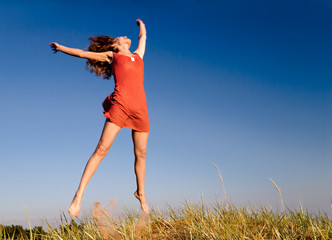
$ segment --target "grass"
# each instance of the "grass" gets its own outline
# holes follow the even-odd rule
[[[19,234],[15,237],[6,235],[3,226],[0,230],[0,239],[65,239],[174,239],[282,239],[332,239],[332,223],[326,214],[312,214],[302,209],[298,210],[282,212],[273,210],[267,207],[262,207],[256,210],[250,206],[237,206],[227,203],[227,210],[224,203],[219,200],[210,205],[203,200],[199,203],[193,203],[185,202],[182,207],[175,208],[168,206],[166,212],[161,212],[153,209],[149,215],[143,215],[136,212],[128,211],[117,219],[113,219],[108,213],[97,206],[93,216],[81,218],[77,223],[71,219],[67,219],[63,214],[61,221],[58,227],[51,227],[46,221],[47,230],[43,233],[37,233],[32,231],[24,236]]]
[[[312,239],[332,239],[332,222],[325,213],[313,214],[305,210],[301,206],[299,210],[285,210],[280,190],[276,183],[271,179],[270,180],[278,191],[282,205],[283,211],[274,210],[268,207],[253,208],[252,206],[236,206],[226,201],[226,195],[221,174],[217,166],[213,164],[218,171],[224,194],[223,201],[219,199],[210,204],[204,201],[203,196],[199,203],[186,202],[180,207],[167,206],[167,210],[163,212],[153,209],[149,215],[131,211],[127,209],[125,213],[116,219],[112,217],[113,213],[102,208],[96,203],[92,216],[86,216],[76,221],[69,219],[63,214],[58,227],[53,227],[45,220],[46,231],[39,227],[31,228],[29,223],[29,229],[24,229],[20,226],[0,226],[0,240],[26,239],[33,240],[44,240],[55,239],[59,240],[96,239],[174,239],[248,239],[256,240],[263,239],[303,239],[307,240]],[[115,208],[114,200],[110,203]]]

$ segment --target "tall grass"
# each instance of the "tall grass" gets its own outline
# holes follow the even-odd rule
[[[26,230],[26,234],[15,232],[9,233],[4,226],[0,226],[0,240],[19,239],[42,240],[57,239],[55,240],[100,239],[211,239],[251,239],[255,240],[264,239],[285,239],[289,240],[298,239],[323,239],[327,240],[332,239],[332,222],[325,213],[311,213],[303,209],[302,204],[299,210],[286,210],[282,198],[280,189],[275,182],[271,179],[270,180],[278,191],[283,208],[283,212],[267,207],[253,208],[251,205],[247,206],[236,206],[227,201],[222,178],[219,169],[214,165],[217,170],[222,184],[224,195],[224,200],[218,199],[212,203],[207,203],[202,196],[200,203],[194,203],[186,201],[179,207],[167,206],[165,211],[161,211],[157,209],[152,209],[148,215],[126,209],[125,213],[117,218],[113,217],[113,212],[106,209],[101,208],[99,203],[96,204],[92,215],[83,217],[78,220],[68,219],[63,213],[58,227],[52,227],[45,219],[46,232],[40,229],[36,232],[34,229]],[[114,210],[116,204],[113,200],[111,204]]]
[[[250,206],[235,206],[227,202],[227,209],[222,201],[218,200],[213,203],[209,204],[204,201],[197,203],[184,202],[183,206],[175,208],[170,206],[163,212],[153,209],[149,215],[143,215],[137,212],[129,211],[116,219],[112,218],[107,212],[101,211],[90,217],[83,217],[77,223],[71,219],[66,219],[64,215],[61,217],[61,221],[58,227],[51,227],[46,221],[47,231],[42,235],[35,235],[17,238],[10,236],[6,236],[2,229],[0,229],[0,239],[65,239],[63,240],[72,239],[256,239],[287,239],[291,240],[296,239],[332,239],[332,223],[326,214],[312,214],[302,209],[292,211],[288,210],[285,214],[267,207],[262,207],[255,209]]]

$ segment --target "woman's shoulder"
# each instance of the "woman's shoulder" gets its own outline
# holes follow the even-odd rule
[[[134,54],[138,55],[143,61],[143,56],[137,51],[136,51],[132,54]]]

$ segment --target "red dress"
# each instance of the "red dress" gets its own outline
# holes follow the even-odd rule
[[[112,72],[115,84],[114,92],[107,97],[103,102],[104,116],[110,120],[113,123],[119,126],[133,129],[142,132],[149,132],[149,122],[146,98],[143,84],[144,82],[143,78],[144,72],[144,63],[138,53],[135,53],[133,58],[113,52],[113,57],[111,65],[112,67]]]

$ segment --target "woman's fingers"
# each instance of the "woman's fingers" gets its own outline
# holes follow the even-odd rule
[[[52,48],[52,50],[55,54],[57,51],[57,50],[55,46],[51,46]]]
[[[51,43],[50,44],[50,45],[54,53],[56,53],[58,51],[57,46],[57,44],[53,42]]]

